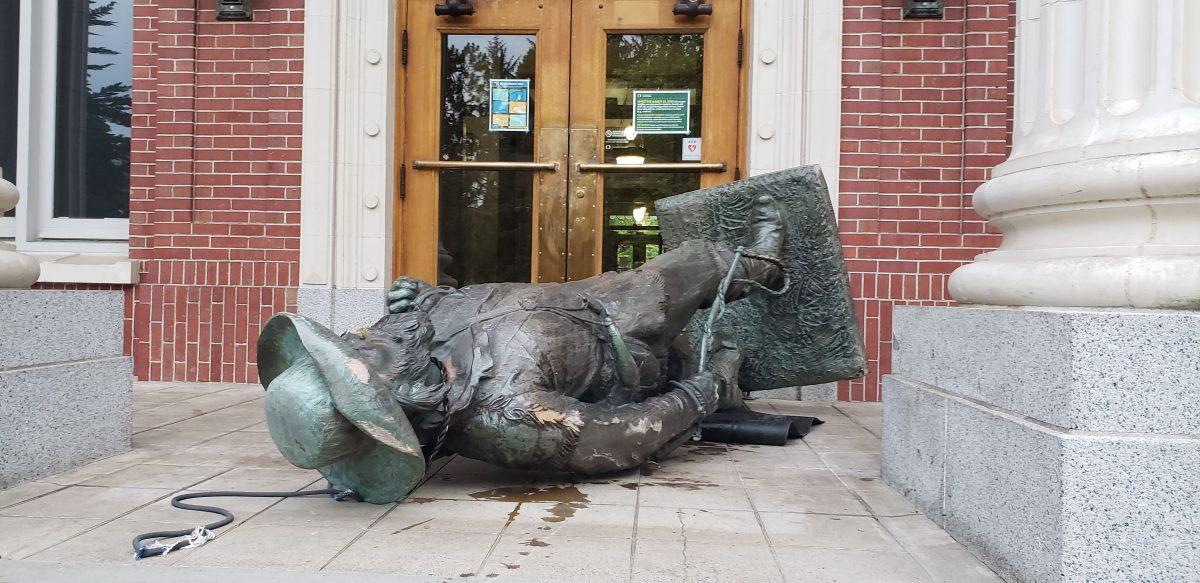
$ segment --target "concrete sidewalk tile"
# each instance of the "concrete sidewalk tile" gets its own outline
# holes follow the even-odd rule
[[[524,535],[504,535],[482,568],[473,572],[484,579],[497,578],[502,574],[534,581],[628,581],[631,557],[631,542],[627,539],[618,539],[552,536],[543,538]]]
[[[758,466],[739,467],[738,471],[744,485],[748,488],[785,488],[815,490],[842,490],[846,487],[840,478],[828,468],[800,469],[784,467],[774,468]]]
[[[294,491],[302,489],[322,489],[326,487],[322,477],[316,470],[307,470],[293,467],[287,468],[262,468],[238,467],[193,486],[191,490],[202,491],[227,490],[260,491]]]
[[[40,481],[64,486],[78,484],[102,475],[109,474],[138,464],[147,462],[152,460],[158,452],[142,449],[127,452],[92,462],[69,471],[41,478]]]
[[[897,516],[919,514],[919,509],[879,478],[845,477],[843,479],[849,488],[863,500],[874,515],[879,516]]]
[[[373,530],[363,535],[332,561],[325,569],[331,571],[363,571],[446,578],[443,580],[460,580],[460,575],[476,572],[496,539],[496,535],[459,533],[449,538],[445,532],[427,532],[416,530],[395,532],[391,531]]]
[[[747,490],[756,510],[760,512],[789,512],[868,516],[871,512],[847,489],[835,490],[831,489],[821,490],[806,489],[801,485],[791,488],[748,488]]]
[[[227,469],[209,466],[184,466],[147,463],[136,465],[111,473],[95,477],[82,483],[81,485],[138,488],[183,489],[223,472]]]
[[[273,567],[311,571],[319,569],[347,545],[362,533],[362,529],[311,526],[305,527],[264,525],[258,526],[248,522],[220,535],[202,547],[183,553],[177,564],[181,566],[212,566],[248,568]]]
[[[145,564],[147,561],[135,561],[132,546],[132,539],[141,534],[157,531],[193,528],[195,524],[174,524],[134,518],[122,518],[81,531],[79,535],[58,542],[52,546],[48,544],[46,549],[29,557],[30,561],[62,563],[123,564]],[[170,554],[166,556],[154,558],[153,562],[159,565],[169,565],[175,563],[182,554]]]
[[[881,518],[880,522],[921,565],[930,573],[936,581],[948,583],[1001,583],[1001,579],[938,526],[924,516],[916,515],[891,518]]]
[[[253,524],[305,527],[310,526],[357,528],[366,529],[396,505],[384,504],[380,505],[347,501],[339,502],[327,495],[286,498],[254,517]]]
[[[739,446],[731,452],[732,461],[735,468],[769,468],[785,467],[799,469],[825,468],[826,465],[815,452],[801,441],[794,440],[785,446],[753,445]]]
[[[752,509],[745,488],[740,485],[718,484],[691,481],[675,482],[657,480],[655,476],[644,480],[639,488],[639,506],[644,507],[688,508],[698,509],[748,511]]]
[[[783,581],[779,568],[771,555],[770,549],[764,545],[745,545],[732,542],[718,543],[713,542],[648,540],[639,539],[634,554],[631,582],[667,582],[706,583],[718,581],[736,581],[740,583],[777,583]]]
[[[805,440],[813,450],[820,453],[831,452],[846,452],[879,453],[881,448],[880,438],[864,431],[860,433],[849,435],[834,435],[828,434],[807,436]]]
[[[64,486],[47,482],[36,481],[32,482],[26,482],[4,490],[0,490],[0,510],[63,488]]]
[[[859,516],[840,516],[809,514],[762,512],[760,518],[774,548],[793,546],[903,552],[901,547],[873,517]]]
[[[42,550],[70,537],[86,531],[101,522],[97,519],[59,518],[60,519],[0,516],[0,559],[14,560],[26,558],[31,554]]]
[[[176,451],[185,449],[228,433],[224,431],[179,431],[169,426],[163,428],[146,430],[133,435],[132,442],[134,449],[156,449],[168,451]]]
[[[703,542],[762,546],[766,544],[761,525],[753,512],[698,509],[641,507],[637,515],[637,541],[676,541]]]
[[[372,528],[381,532],[408,532],[412,531],[438,533],[454,538],[459,534],[498,534],[508,522],[516,503],[450,500],[437,500],[410,497],[385,516]]]
[[[881,455],[877,453],[845,452],[818,452],[819,456],[838,474],[844,476],[880,478],[881,473]]]
[[[860,550],[787,547],[776,549],[776,554],[789,583],[932,583],[930,579],[915,559],[903,552],[890,552],[874,550]]]
[[[122,488],[92,486],[72,486],[62,490],[4,509],[0,515],[53,518],[111,519],[121,515],[171,493],[171,489]]]

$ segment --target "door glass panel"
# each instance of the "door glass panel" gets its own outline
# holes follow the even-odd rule
[[[605,162],[627,164],[684,162],[684,138],[701,136],[703,56],[703,34],[612,34],[607,40],[604,152]],[[662,241],[653,204],[655,200],[696,189],[700,186],[700,173],[610,173],[603,176],[604,223],[603,228],[603,271],[622,271],[636,267],[658,255],[662,249]],[[671,133],[636,133],[634,126],[634,91],[663,90],[689,92],[686,124],[661,124],[657,130]]]
[[[512,161],[529,162],[534,160],[533,101],[536,37],[532,35],[447,35],[443,37],[440,145],[440,159],[450,161]],[[439,184],[439,267],[443,283],[466,285],[478,283],[531,280],[531,269],[534,172],[441,170]],[[491,80],[529,80],[527,95],[521,95],[521,83],[503,85],[515,93],[506,101],[493,94]],[[493,120],[492,115],[527,116],[525,120]],[[519,128],[514,131],[494,131],[493,122],[503,128]]]

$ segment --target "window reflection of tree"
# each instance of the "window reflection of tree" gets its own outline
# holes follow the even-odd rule
[[[92,46],[91,41],[98,28],[120,26],[131,27],[132,23],[118,22],[111,17],[119,2],[58,0],[59,48],[57,68],[58,82],[56,149],[55,216],[79,218],[128,218],[131,108],[131,85],[125,81],[98,85],[92,75],[110,68],[114,63],[100,63],[101,57],[117,56],[123,53],[105,46]]]
[[[619,133],[632,124],[632,90],[693,90],[690,114],[690,136],[701,136],[703,57],[703,34],[633,34],[609,36],[607,46],[606,129]],[[642,174],[608,174],[604,180],[605,222],[603,264],[605,270],[623,270],[638,266],[661,252],[661,238],[656,220],[646,220],[642,226],[634,224],[631,216],[634,208],[644,206],[652,218],[654,200],[699,188],[699,174],[646,173]],[[626,144],[614,143],[605,153],[607,161],[614,161],[617,156],[630,155],[643,156],[646,162],[682,162],[682,135],[641,134]]]
[[[442,244],[454,261],[447,272],[463,284],[499,281],[528,280],[530,271],[533,177],[531,173],[460,171],[441,171],[439,231]],[[532,36],[481,36],[453,35],[445,37],[442,61],[443,72],[441,138],[440,152],[444,160],[495,161],[533,161],[533,132],[488,132],[491,79],[531,79],[529,119],[534,119],[532,94],[535,68],[535,44]]]

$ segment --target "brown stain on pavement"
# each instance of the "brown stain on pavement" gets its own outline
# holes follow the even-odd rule
[[[519,569],[521,565],[517,564],[502,563],[506,569],[512,570]]]
[[[414,497],[412,498],[408,498],[402,501],[402,503],[421,504],[431,503],[435,501],[435,498],[423,497]]]
[[[524,502],[546,503],[555,503],[548,510],[548,515],[541,519],[547,522],[561,522],[575,515],[577,509],[587,508],[588,498],[576,486],[520,487],[502,487],[469,494],[474,499],[514,502],[518,505],[510,512],[506,526],[512,523]]]
[[[550,544],[536,537],[532,539],[521,543],[523,545],[533,547],[546,547],[550,546]]]

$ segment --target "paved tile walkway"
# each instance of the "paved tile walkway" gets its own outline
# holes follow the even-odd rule
[[[781,447],[692,444],[661,464],[598,479],[577,480],[555,473],[510,471],[459,457],[439,462],[425,483],[404,503],[378,506],[320,498],[222,499],[212,502],[236,513],[237,521],[206,546],[134,563],[129,544],[135,533],[194,526],[209,516],[172,509],[168,500],[178,492],[208,490],[287,490],[325,487],[317,472],[295,469],[278,455],[262,422],[262,389],[246,385],[139,383],[135,388],[135,433],[133,451],[0,493],[0,581],[138,580],[209,581],[280,580],[279,570],[299,571],[287,581],[377,581],[379,573],[403,575],[402,580],[591,581],[996,582],[1000,579],[879,480],[879,405],[757,401],[756,408],[817,416],[827,421],[803,440]]]

